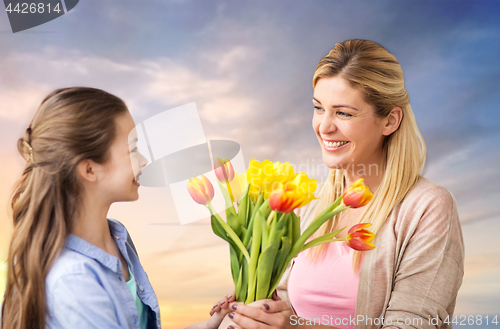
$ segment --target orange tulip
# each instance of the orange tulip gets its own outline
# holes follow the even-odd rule
[[[269,197],[269,204],[272,210],[284,213],[288,213],[307,204],[312,200],[315,199],[314,192],[317,186],[316,180],[309,179],[305,173],[299,173],[293,181],[284,183],[275,183],[275,186]]]
[[[188,191],[194,201],[198,203],[203,205],[207,205],[211,202],[214,197],[214,189],[212,183],[202,174],[200,179],[196,177],[189,179],[187,186]]]
[[[346,242],[348,246],[355,250],[361,251],[365,251],[374,249],[375,245],[370,242],[374,239],[375,235],[370,231],[364,228],[371,226],[371,223],[362,223],[353,226],[348,232],[348,234],[346,238]]]
[[[350,206],[352,208],[358,208],[363,206],[367,204],[373,197],[373,195],[366,186],[363,185],[363,179],[359,179],[350,186],[343,194],[343,202],[346,206]]]
[[[288,213],[292,211],[300,205],[300,200],[296,199],[281,187],[280,187],[271,192],[269,199],[269,204],[271,209],[275,211],[284,213]]]

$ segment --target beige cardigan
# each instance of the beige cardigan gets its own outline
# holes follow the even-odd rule
[[[464,245],[455,198],[447,189],[422,177],[417,181],[404,198],[391,212],[373,242],[377,248],[366,253],[360,271],[357,297],[355,329],[402,328],[452,328],[445,321],[451,322],[455,306],[457,294],[462,282],[464,271]],[[300,210],[302,231],[312,219],[314,202]],[[286,289],[293,260],[278,287],[279,296],[289,303]]]

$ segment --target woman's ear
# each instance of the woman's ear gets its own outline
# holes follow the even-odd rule
[[[89,182],[93,183],[97,181],[97,175],[95,165],[97,164],[91,160],[87,159],[82,161],[77,165],[77,174],[81,180],[82,178],[84,182]]]
[[[385,122],[385,126],[383,128],[383,132],[382,132],[384,136],[387,136],[391,134],[398,129],[399,126],[401,122],[403,115],[402,109],[399,107],[394,107],[386,118]]]

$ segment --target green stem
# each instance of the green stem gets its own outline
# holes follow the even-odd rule
[[[326,243],[341,241],[346,241],[346,239],[345,238],[339,239],[335,239],[331,238],[333,239],[325,239],[321,240],[319,239],[315,239],[312,241],[304,245],[301,251],[302,252],[310,248]]]
[[[267,221],[267,226],[269,227],[271,225],[273,217],[275,218],[277,214],[276,215],[276,211],[273,210],[269,215]]]
[[[292,247],[292,249],[285,263],[287,264],[299,253],[300,253],[305,243],[310,236],[319,229],[320,226],[330,218],[344,210],[349,207],[341,207],[343,208],[338,208],[328,213],[324,213],[313,220],[311,224],[307,228]]]

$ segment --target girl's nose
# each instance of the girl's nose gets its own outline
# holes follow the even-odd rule
[[[141,169],[147,165],[148,163],[148,161],[146,157],[145,157],[140,153],[139,152],[140,156],[140,167]]]

